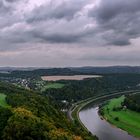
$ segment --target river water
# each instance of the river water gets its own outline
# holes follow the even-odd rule
[[[100,140],[138,140],[138,139],[133,137],[133,136],[130,135],[126,132],[120,129],[113,126],[106,121],[101,119],[99,115],[98,114],[98,107],[92,106],[93,107],[86,108],[84,109],[79,112],[79,116],[81,121],[85,126],[92,134],[97,136],[99,139]]]

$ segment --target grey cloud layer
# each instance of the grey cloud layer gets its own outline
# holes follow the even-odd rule
[[[76,0],[78,1],[72,0],[62,1],[58,2],[57,0],[54,0],[50,2],[45,4],[46,5],[42,5],[34,9],[33,10],[27,17],[27,21],[30,22],[37,22],[42,20],[53,19],[60,19],[64,18],[68,20],[72,19],[76,13],[82,9],[85,5],[86,4],[85,0]]]
[[[140,30],[139,26],[140,20],[140,0],[124,0],[122,3],[122,0],[102,0],[96,5],[94,5],[92,9],[87,9],[88,13],[83,10],[88,6],[94,4],[95,0],[86,0],[88,1],[82,0],[67,0],[61,1],[55,0],[51,1],[47,0],[46,2],[39,6],[35,6],[32,10],[29,10],[29,12],[24,11],[22,6],[20,10],[25,12],[21,12],[18,18],[18,14],[16,14],[16,7],[20,5],[19,0],[11,0],[13,1],[6,0],[5,2],[1,0],[0,3],[0,9],[1,13],[0,16],[2,20],[0,25],[4,30],[4,26],[15,27],[11,30],[5,31],[1,33],[3,37],[1,38],[9,38],[9,41],[14,43],[19,42],[23,43],[24,42],[33,42],[40,41],[52,43],[71,43],[89,41],[89,47],[91,44],[100,45],[110,45],[123,46],[131,44],[131,39],[136,38],[140,36]],[[14,26],[18,23],[19,25],[24,23],[25,27],[21,26],[22,30],[20,30]],[[22,2],[28,4],[27,0]],[[94,25],[87,28],[84,28],[89,26],[87,25]],[[26,29],[28,25],[31,29]],[[19,35],[16,37],[15,33]],[[96,43],[100,41],[100,44]],[[11,11],[7,14],[6,12]],[[14,10],[10,10],[11,8]],[[15,3],[13,2],[18,1]]]
[[[140,36],[140,30],[139,26],[140,22],[140,1],[138,0],[132,0],[134,1],[128,0],[105,0],[101,0],[99,4],[89,12],[89,16],[93,17],[97,22],[100,29],[101,28],[102,28],[104,33],[103,36],[104,39],[107,40],[108,44],[111,44],[121,46],[130,44],[130,39],[136,38]]]
[[[55,64],[56,63],[51,61],[56,60],[60,63],[65,59],[64,64],[71,61],[75,64],[82,64],[83,62],[88,65],[88,64],[92,64],[92,59],[101,61],[103,60],[114,62],[119,56],[118,63],[122,60],[126,61],[128,58],[139,61],[138,52],[135,56],[131,56],[131,51],[126,55],[127,49],[135,49],[133,55],[140,50],[138,48],[134,48],[140,43],[139,39],[140,37],[140,0],[37,0],[0,0],[0,56],[1,60],[0,65],[5,58],[10,55],[12,61],[19,59],[18,65],[22,60],[19,54],[24,52],[24,57],[23,63],[29,62],[25,59],[32,57],[32,60],[39,55],[40,59],[39,63],[43,64],[45,61],[50,64]],[[112,50],[110,54],[107,53],[107,49],[109,46]],[[60,55],[56,57],[55,56],[60,49]],[[7,64],[11,64],[9,63],[10,58],[7,59]],[[119,48],[122,52],[117,51]],[[51,52],[47,51],[47,50],[51,49]],[[118,47],[123,45],[124,47]],[[36,53],[32,53],[33,50]],[[38,53],[40,50],[40,56]],[[106,51],[107,55],[104,55]],[[99,51],[96,49],[99,48]],[[122,50],[125,48],[126,50]]]
[[[140,11],[140,1],[138,0],[132,0],[134,1],[128,0],[113,0],[115,1],[107,0],[101,0],[98,6],[96,7],[95,8],[91,13],[91,15],[95,16],[97,17],[99,21],[104,22],[112,19],[119,15],[126,14],[133,14]]]

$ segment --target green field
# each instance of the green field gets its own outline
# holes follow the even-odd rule
[[[3,107],[9,107],[9,106],[6,101],[6,95],[5,94],[1,94],[0,92],[0,106]]]
[[[42,88],[42,91],[44,91],[48,89],[53,89],[51,88],[55,89],[59,89],[65,86],[63,85],[65,84],[59,83],[50,83],[46,85]]]
[[[115,108],[117,107],[121,107],[121,103],[122,103],[125,97],[123,96],[122,96],[119,98],[113,99],[108,102],[103,108],[103,115],[106,120],[118,127],[126,131],[130,134],[140,138],[140,113],[129,110],[125,108],[113,111],[115,110],[113,110],[114,106]]]

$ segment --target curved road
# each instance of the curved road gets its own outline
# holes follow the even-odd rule
[[[94,98],[96,97],[89,98],[85,100],[83,100],[72,105],[73,106],[69,109],[68,113],[68,117],[72,120],[77,119],[82,126],[87,130],[85,131],[89,131],[84,125],[81,121],[79,117],[79,113],[81,110],[82,109],[87,105],[91,103],[95,104],[96,105],[109,99],[110,99],[123,95],[131,94],[135,93],[139,93],[140,91],[138,90],[128,90],[130,91],[126,91],[114,93],[108,95],[104,95],[99,97]],[[75,117],[77,118],[73,118],[72,114],[75,110],[76,112],[75,111],[76,115]]]

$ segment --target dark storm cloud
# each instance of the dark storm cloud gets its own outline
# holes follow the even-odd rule
[[[16,16],[10,13],[9,12],[5,19],[1,14],[7,11],[7,7],[12,7],[11,4],[5,5],[4,1],[0,1],[0,11],[1,11],[0,15],[3,19],[0,25],[4,31],[0,34],[1,42],[7,42],[15,44],[30,43],[36,42],[43,43],[62,43],[60,44],[67,43],[69,44],[74,43],[85,43],[86,40],[86,45],[91,46],[96,45],[94,46],[98,46],[98,41],[100,45],[106,45],[125,46],[131,44],[131,40],[140,36],[140,30],[139,26],[140,22],[140,0],[124,0],[122,3],[122,0],[100,0],[100,2],[91,9],[90,9],[88,14],[83,11],[86,6],[91,4],[90,0],[84,1],[86,0],[64,0],[60,1],[55,0],[51,1],[48,1],[33,8],[27,12],[23,10],[22,20],[18,19],[18,12]],[[9,3],[15,2],[20,0],[5,0]],[[18,4],[14,3],[14,10]],[[27,4],[27,0],[22,1]],[[96,22],[96,26],[94,23],[91,22]],[[5,25],[6,28],[2,27]],[[23,7],[18,7],[19,9]]]
[[[69,34],[55,34],[45,35],[37,33],[36,33],[32,35],[36,38],[40,38],[40,42],[45,41],[43,42],[57,43],[74,43],[79,41],[80,37],[76,35],[71,34],[73,35]]]
[[[130,45],[131,44],[129,38],[130,40],[129,35],[124,34],[126,33],[121,33],[121,31],[115,31],[111,30],[113,31],[108,32],[110,31],[106,31],[102,36],[103,39],[107,41],[107,45],[112,45],[112,44],[116,46],[123,46]]]
[[[110,0],[101,0],[99,4],[95,9],[91,10],[90,15],[93,16],[97,16],[95,17],[99,20],[97,21],[105,22],[109,20],[114,18],[120,14],[133,14],[140,11],[140,1],[138,0],[132,0],[134,1],[128,0],[112,0],[114,1]]]
[[[107,44],[117,45],[118,46],[129,45],[130,43],[130,39],[136,38],[140,36],[140,29],[138,25],[140,24],[140,0],[117,0],[101,0],[100,3],[89,12],[89,16],[94,18],[97,22],[98,24],[98,28],[102,29],[103,34],[103,38],[105,35],[105,39],[106,39],[108,43]],[[107,32],[111,30],[111,32]]]
[[[4,0],[7,2],[11,3],[16,2],[21,0]]]
[[[79,1],[74,0],[60,1],[60,3],[57,3],[59,2],[55,0],[53,1],[49,1],[51,2],[44,4],[46,5],[42,5],[34,9],[27,17],[27,21],[30,22],[37,22],[42,20],[53,19],[61,19],[63,18],[69,20],[73,18],[75,14],[83,8],[84,5],[85,7],[86,2],[83,0],[77,0]]]
[[[94,32],[90,30],[77,31],[73,31],[69,32],[61,31],[61,29],[55,32],[55,31],[48,32],[46,31],[42,32],[39,30],[33,30],[29,31],[27,35],[25,34],[22,35],[28,37],[25,39],[28,39],[24,41],[27,41],[30,37],[30,40],[35,41],[35,40],[39,42],[46,43],[46,42],[53,43],[65,43],[69,44],[74,43],[80,43],[84,37],[87,37],[85,36],[92,34],[93,36]],[[62,29],[63,31],[63,26]]]
[[[87,24],[89,20],[90,22],[90,17],[94,17],[92,18],[97,22],[97,26],[89,32],[85,31],[85,33],[81,32],[81,34],[77,31],[79,33],[75,34],[75,32],[71,33],[71,28],[69,33],[61,32],[61,31],[57,33],[50,33],[44,34],[42,31],[41,34],[36,32],[35,39],[38,36],[39,39],[53,43],[70,43],[80,41],[85,38],[91,40],[97,40],[101,40],[97,42],[104,42],[101,44],[106,45],[124,46],[132,44],[130,40],[136,38],[140,36],[140,29],[138,25],[140,24],[140,1],[138,0],[124,0],[122,3],[122,0],[101,0],[99,4],[95,6],[92,10],[89,11],[89,18],[86,14],[85,17],[86,15]],[[80,0],[75,1],[75,0],[58,1],[54,0],[55,1],[49,1],[44,4],[33,9],[30,13],[25,16],[25,20],[26,20],[28,24],[35,25],[37,26],[38,22],[41,25],[42,22],[44,22],[55,21],[57,25],[62,19],[66,20],[70,21],[68,20],[76,21],[75,15],[82,10],[84,6],[88,5],[88,1]],[[76,25],[72,30],[76,31]],[[63,27],[59,27],[62,29],[63,31]],[[101,36],[98,39],[97,36]],[[65,24],[69,24],[71,23],[67,23]],[[80,22],[79,27],[81,24]],[[53,29],[53,24],[52,27]]]

